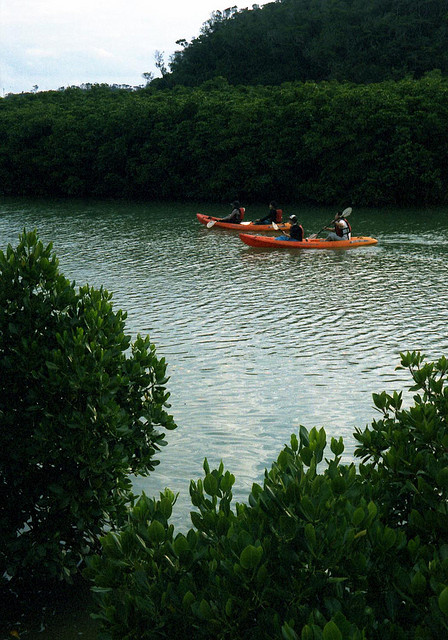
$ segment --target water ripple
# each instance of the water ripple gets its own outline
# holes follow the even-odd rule
[[[234,234],[201,228],[187,205],[132,205],[124,203],[29,203],[18,201],[3,205],[0,220],[1,249],[9,242],[15,243],[21,229],[37,227],[45,241],[53,241],[64,274],[78,283],[104,287],[113,293],[114,305],[128,312],[127,328],[132,335],[149,333],[159,355],[167,358],[173,415],[180,428],[168,435],[169,446],[161,453],[161,464],[150,478],[135,480],[136,487],[153,494],[166,485],[180,492],[177,521],[185,524],[188,507],[188,480],[202,475],[202,460],[207,456],[211,465],[222,461],[237,476],[236,499],[245,499],[252,482],[257,481],[298,426],[325,426],[329,435],[344,435],[348,460],[354,449],[352,434],[355,426],[363,427],[375,417],[371,393],[408,387],[408,374],[395,370],[401,350],[421,350],[432,358],[448,352],[448,277],[448,222],[444,211],[429,212],[421,225],[421,212],[360,211],[352,214],[358,234],[371,235],[375,224],[380,229],[378,246],[348,251],[269,251],[249,248]],[[312,210],[295,211],[307,229],[320,229],[329,213]]]

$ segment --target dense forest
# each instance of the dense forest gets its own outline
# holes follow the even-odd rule
[[[251,9],[218,11],[204,24],[200,35],[174,55],[168,71],[160,54],[157,61],[163,77],[148,80],[147,86],[136,89],[94,85],[27,94],[8,95],[0,101],[0,195],[125,197],[150,200],[164,199],[228,201],[236,196],[245,201],[307,201],[325,204],[340,201],[361,205],[444,203],[448,198],[448,36],[448,0],[376,0],[366,3],[356,0],[284,0]]]
[[[190,42],[177,41],[183,49],[175,53],[170,65],[171,71],[163,80],[169,84],[177,83],[195,86],[218,75],[224,77],[232,84],[280,84],[285,81],[334,80],[367,83],[400,78],[410,74],[417,78],[435,68],[448,72],[448,8],[446,0],[332,0],[278,0],[260,7],[239,10],[235,7],[215,12],[209,21],[205,23],[199,36]]]
[[[284,202],[312,201],[321,203],[348,202],[359,205],[447,202],[448,185],[448,80],[435,72],[417,80],[360,85],[333,82],[284,84],[279,87],[233,87],[220,78],[196,88],[180,87],[165,90],[113,91],[108,86],[11,96],[0,103],[0,190],[6,195],[126,197],[141,199],[204,199],[227,202],[236,194],[246,202],[276,198]]]

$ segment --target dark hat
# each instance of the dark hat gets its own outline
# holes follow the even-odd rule
[[[232,202],[231,205],[232,206],[236,208],[238,208],[240,205],[239,201],[236,200]]]

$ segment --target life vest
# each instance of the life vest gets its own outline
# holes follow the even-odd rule
[[[239,209],[240,213],[240,222],[244,219],[245,209],[244,207],[240,207]]]
[[[276,212],[276,216],[275,221],[277,224],[282,223],[282,218],[283,212],[281,209],[277,209]]]
[[[297,225],[293,225],[290,229],[290,238],[294,240],[302,241],[304,237],[304,230],[302,226],[303,225],[298,224]]]
[[[349,223],[346,219],[346,218],[341,217],[340,219],[339,217],[339,221],[345,221],[347,226],[343,228],[341,228],[338,226],[335,227],[335,231],[337,236],[343,238],[345,237],[348,238],[351,236],[351,227]]]

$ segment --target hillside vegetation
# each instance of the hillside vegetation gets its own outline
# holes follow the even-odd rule
[[[222,11],[216,11],[204,25],[199,36],[190,42],[178,41],[182,49],[176,52],[171,63],[171,74],[165,78],[165,82],[196,86],[218,75],[225,77],[232,84],[280,84],[287,81],[332,80],[368,83],[401,78],[410,75],[418,78],[435,68],[448,72],[448,10],[446,0],[321,0],[279,0],[260,7],[239,10],[235,7]]]

